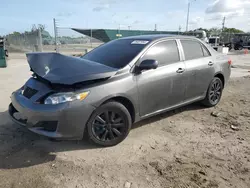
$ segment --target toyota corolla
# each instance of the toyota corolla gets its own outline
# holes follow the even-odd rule
[[[221,98],[223,90],[230,76],[231,70],[231,62],[228,57],[213,50],[210,46],[198,39],[192,37],[182,36],[150,35],[144,35],[118,39],[107,43],[93,50],[79,58],[67,56],[57,53],[31,53],[26,55],[33,75],[21,88],[12,93],[9,108],[9,114],[13,121],[24,126],[33,132],[55,139],[83,139],[84,132],[94,143],[104,146],[110,146],[118,144],[126,138],[131,128],[132,124],[146,118],[198,101],[209,107],[217,105]]]

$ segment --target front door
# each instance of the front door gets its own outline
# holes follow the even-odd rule
[[[144,54],[140,60],[140,62],[147,59],[153,59],[158,61],[159,65],[157,69],[145,71],[142,71],[141,74],[135,75],[137,83],[139,97],[140,112],[140,116],[147,116],[156,112],[159,111],[159,112],[169,107],[179,104],[184,100],[185,86],[185,64],[180,61],[180,57],[178,48],[175,40],[166,40],[158,43],[154,45]]]
[[[204,96],[210,83],[214,76],[215,72],[213,59],[210,53],[204,44],[196,40],[184,40],[184,39],[180,41],[183,47],[183,48],[185,59],[186,72],[187,80],[185,99],[187,101]]]

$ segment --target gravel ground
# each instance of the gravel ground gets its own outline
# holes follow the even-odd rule
[[[28,188],[48,188],[52,187],[81,188],[103,187],[150,188],[170,187],[175,188],[232,188],[250,188],[250,76],[234,76],[227,85],[221,101],[217,107],[211,108],[205,108],[198,104],[191,105],[147,119],[134,125],[127,139],[117,146],[108,148],[98,148],[85,140],[81,141],[72,141],[52,142],[45,138],[32,133],[10,121],[6,112],[10,93],[22,84],[30,75],[25,61],[18,60],[18,64],[13,57],[9,62],[9,68],[0,70],[1,81],[0,118],[0,187],[9,188],[23,187]],[[233,74],[241,68],[246,75],[248,67],[232,68]]]

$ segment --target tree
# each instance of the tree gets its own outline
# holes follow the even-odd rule
[[[220,35],[221,31],[221,29],[217,28],[214,27],[214,28],[209,29],[209,34],[212,35]]]
[[[39,25],[33,24],[31,30],[31,32],[34,32],[38,30],[39,29],[42,31],[44,31],[46,27],[45,26],[44,24],[37,24]]]
[[[38,24],[38,29],[41,29],[39,30],[44,31],[46,27],[44,24]]]
[[[38,31],[37,30],[36,24],[33,24],[31,29],[31,33],[32,32]]]
[[[240,30],[241,29],[231,28],[224,28],[223,32],[228,33],[244,33],[244,31]]]
[[[13,34],[14,35],[16,36],[22,34],[19,32],[14,31]]]

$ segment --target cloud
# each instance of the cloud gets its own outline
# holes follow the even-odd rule
[[[220,13],[220,14],[224,13],[225,14],[232,13],[236,11],[238,12],[241,11],[241,12],[245,10],[250,8],[250,1],[248,0],[216,0],[211,4],[210,4],[206,10],[206,13],[209,14]]]
[[[117,3],[117,0],[100,0],[96,3],[99,4],[97,6],[93,8],[93,11],[98,12],[102,11],[106,9],[110,8],[111,4],[113,4]]]
[[[102,4],[104,5],[100,5],[92,9],[94,10],[92,11],[99,12],[103,10],[107,9],[111,6],[108,4]]]
[[[200,23],[201,21],[202,23],[203,18],[200,17],[198,16],[194,18],[190,21],[189,20],[189,25],[195,25]]]
[[[135,20],[132,24],[139,24],[141,22],[139,20]]]
[[[221,24],[224,17],[226,17],[226,26],[229,27],[237,27],[243,29],[243,30],[248,28],[247,27],[244,20],[248,18],[249,17],[248,13],[250,10],[250,1],[248,0],[214,0],[214,2],[208,6],[205,12],[205,23],[212,26],[213,27],[221,27]]]
[[[222,20],[225,16],[227,20],[230,19],[234,18],[238,18],[244,15],[244,11],[235,11],[237,12],[223,13],[215,13],[214,15],[210,16],[209,17],[207,20],[215,21],[220,20]]]
[[[60,12],[56,15],[59,17],[69,17],[73,15],[73,13],[71,12]]]

